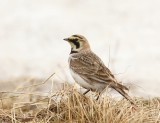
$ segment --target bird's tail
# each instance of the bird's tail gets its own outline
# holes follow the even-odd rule
[[[116,83],[110,86],[118,92],[124,97],[128,100],[129,100],[132,105],[136,105],[135,104],[133,100],[124,90],[130,90],[128,88],[123,85],[119,84],[120,83]]]
[[[126,90],[129,91],[129,89],[125,86],[119,83],[116,83],[116,87],[117,85],[119,89],[120,87],[122,90]]]

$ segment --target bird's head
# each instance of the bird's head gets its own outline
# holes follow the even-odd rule
[[[71,47],[71,53],[77,53],[83,51],[81,50],[86,50],[90,49],[90,48],[89,44],[87,40],[84,36],[80,35],[72,35],[71,37],[63,39],[66,41],[70,43]]]

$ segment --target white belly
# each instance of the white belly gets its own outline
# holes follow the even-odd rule
[[[88,84],[86,81],[77,74],[70,69],[71,74],[75,81],[81,86],[87,89],[92,89],[93,87],[93,85]]]

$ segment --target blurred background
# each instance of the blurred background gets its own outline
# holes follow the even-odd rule
[[[5,86],[7,82],[9,82],[14,79],[26,77],[30,77],[44,79],[48,78],[53,73],[55,73],[56,80],[61,83],[67,81],[74,82],[70,75],[68,67],[68,59],[70,51],[70,46],[62,39],[74,34],[80,34],[85,36],[89,41],[94,52],[100,56],[104,62],[116,76],[119,80],[133,88],[132,94],[136,96],[151,97],[160,96],[160,80],[159,76],[160,72],[160,7],[160,0],[100,0],[102,1],[94,0],[48,0],[0,0],[0,71],[1,89],[8,88],[12,85]],[[17,85],[17,81],[11,83]]]

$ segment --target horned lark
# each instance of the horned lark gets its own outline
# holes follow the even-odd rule
[[[124,91],[129,89],[128,88],[121,84],[117,82],[117,81],[114,76],[111,72],[104,64],[100,58],[95,54],[93,53],[87,40],[84,36],[80,35],[72,35],[71,37],[63,39],[68,42],[69,42],[71,46],[71,50],[69,58],[69,65],[71,74],[75,81],[81,86],[86,89],[87,89],[85,93],[84,91],[84,95],[90,91],[95,91],[99,93],[99,95],[104,91],[106,87],[109,87],[114,89],[118,92],[128,100],[129,100],[131,104],[134,104],[134,102],[130,96]],[[98,95],[97,99],[97,101],[99,97]]]

